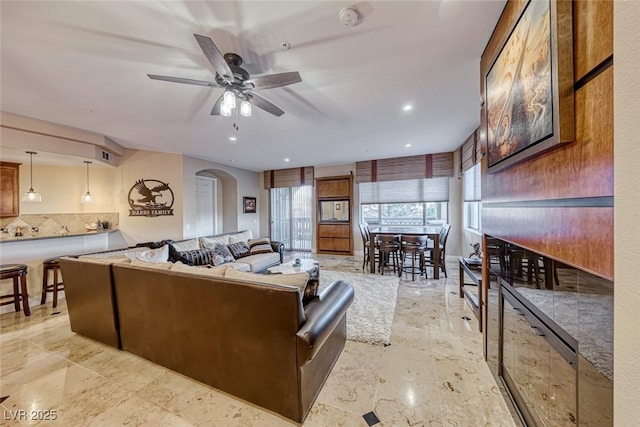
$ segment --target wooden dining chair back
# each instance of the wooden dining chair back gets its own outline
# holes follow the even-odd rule
[[[370,249],[370,236],[367,224],[365,223],[359,223],[359,227],[361,234],[363,245],[363,251],[364,255],[363,260],[363,265],[362,267],[364,271],[366,265],[369,263]]]
[[[379,270],[381,274],[385,273],[385,266],[388,271],[394,270],[400,277],[401,273],[400,262],[401,238],[401,235],[397,234],[394,235],[390,234],[377,235],[377,242],[379,254]]]
[[[439,235],[439,257],[438,261],[440,270],[442,271],[445,277],[448,277],[446,267],[446,245],[448,238],[449,233],[451,226],[450,224],[444,224],[441,229]],[[435,268],[435,264],[434,259],[435,253],[433,245],[433,239],[429,243],[429,257],[427,260],[425,256],[425,261],[424,265],[427,266],[427,265]]]
[[[427,248],[428,239],[427,236],[409,236],[403,235],[401,239],[401,261],[402,271],[407,272],[411,272],[412,277],[412,281],[415,281],[416,266],[419,270],[419,275],[422,275],[424,268],[423,269],[424,261],[424,255]],[[409,266],[405,265],[407,256],[411,257],[411,265]]]

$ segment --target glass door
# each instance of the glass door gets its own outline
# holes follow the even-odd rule
[[[311,251],[312,245],[312,223],[313,201],[312,186],[300,186],[296,187],[272,188],[270,194],[271,216],[271,239],[283,242],[286,250],[301,251]]]

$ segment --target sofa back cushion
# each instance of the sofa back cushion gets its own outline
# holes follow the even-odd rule
[[[125,256],[132,260],[136,259],[144,261],[150,263],[160,263],[169,261],[169,249],[170,245],[165,245],[160,248],[156,249],[148,249],[141,252],[129,253]]]
[[[252,239],[252,234],[251,230],[246,230],[244,231],[232,234],[229,235],[229,244],[240,242],[248,243],[249,240]]]
[[[200,249],[200,242],[198,238],[193,238],[195,239],[191,239],[182,241],[174,242],[172,243],[175,249],[180,252],[186,251],[190,251]]]
[[[204,237],[200,237],[200,244],[201,248],[205,249],[213,249],[217,244],[221,244],[225,245],[229,244],[229,235],[220,235],[222,236]]]

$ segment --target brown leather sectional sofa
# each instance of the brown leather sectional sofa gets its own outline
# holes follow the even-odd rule
[[[100,264],[72,258],[62,258],[61,264],[72,331],[130,352],[300,423],[304,420],[343,348],[346,340],[346,312],[353,300],[353,288],[347,282],[337,281],[326,288],[318,298],[304,305],[298,288],[199,275],[120,264]]]

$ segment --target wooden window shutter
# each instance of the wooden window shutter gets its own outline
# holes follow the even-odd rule
[[[358,162],[356,164],[356,183],[373,182],[394,181],[438,177],[453,176],[453,152],[441,153],[374,160]]]
[[[290,187],[294,187],[306,185],[313,185],[314,179],[314,167],[303,167],[299,168],[294,168],[264,171],[264,189]]]

